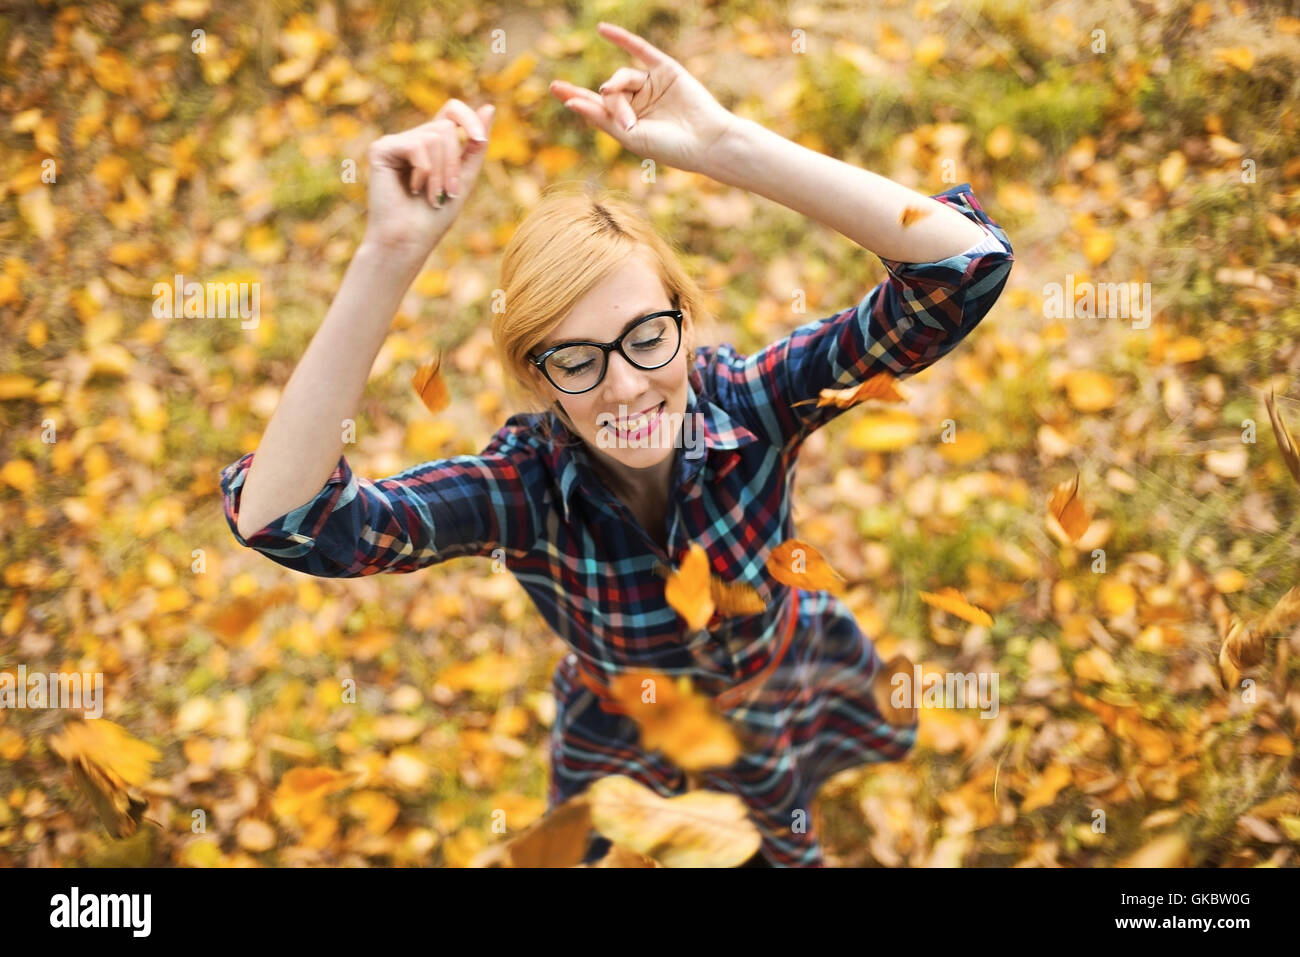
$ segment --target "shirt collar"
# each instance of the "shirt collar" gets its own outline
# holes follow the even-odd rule
[[[688,378],[686,417],[681,426],[682,446],[674,450],[674,492],[688,490],[685,497],[693,497],[699,491],[690,487],[707,462],[713,474],[725,473],[740,456],[739,448],[758,440],[756,435],[729,415],[721,406],[708,398],[701,399],[699,393],[703,391],[700,369],[696,365]],[[552,409],[544,413],[548,418],[553,439],[549,453],[552,459],[553,474],[558,475],[565,522],[570,521],[571,500],[581,492],[590,499],[602,485],[593,470],[590,453],[585,444],[571,433]],[[705,452],[699,452],[701,430]],[[679,498],[675,493],[670,500]]]

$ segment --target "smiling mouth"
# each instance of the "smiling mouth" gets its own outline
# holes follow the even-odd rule
[[[642,431],[654,423],[655,419],[666,407],[666,399],[657,405],[643,412],[639,413],[623,425],[615,425],[610,428],[618,434],[624,436]],[[642,422],[637,426],[631,426],[631,422]]]

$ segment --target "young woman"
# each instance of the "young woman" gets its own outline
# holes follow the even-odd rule
[[[493,339],[508,378],[534,410],[510,416],[481,453],[427,462],[385,479],[358,478],[342,453],[340,422],[354,417],[368,373],[403,294],[455,217],[482,166],[492,111],[451,100],[429,124],[380,139],[372,146],[368,228],[334,302],[291,379],[259,447],[222,471],[225,514],[236,539],[288,568],[330,578],[409,572],[455,557],[474,555],[502,559],[570,650],[555,670],[549,801],[553,807],[606,774],[626,774],[666,796],[684,791],[686,778],[660,754],[640,748],[637,728],[606,695],[610,677],[640,667],[686,676],[722,710],[742,736],[746,751],[733,765],[700,774],[696,786],[738,794],[763,835],[758,864],[822,866],[810,806],[821,783],[844,768],[906,756],[917,726],[893,727],[877,709],[870,689],[881,658],[844,603],[828,593],[785,586],[764,568],[773,547],[796,535],[790,512],[794,470],[803,440],[845,410],[815,403],[822,389],[844,389],[885,370],[899,377],[916,373],[946,354],[978,324],[1001,293],[1014,258],[1007,238],[963,184],[931,197],[802,147],[724,109],[681,65],[633,33],[602,23],[600,33],[643,61],[647,69],[619,69],[597,94],[557,80],[550,89],[569,109],[641,156],[753,191],[838,231],[881,259],[890,275],[855,305],[808,323],[753,356],[695,342],[705,320],[700,292],[667,243],[635,210],[602,192],[551,190],[517,228],[502,258],[505,311],[493,314]],[[665,578],[695,542],[705,548],[713,575],[752,586],[767,604],[763,612],[715,617],[693,632],[665,599]],[[589,861],[609,847],[601,839],[590,846]],[[900,226],[907,207],[922,215]]]

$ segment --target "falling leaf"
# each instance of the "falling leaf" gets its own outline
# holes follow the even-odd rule
[[[931,211],[909,205],[905,207],[900,214],[899,219],[900,226],[904,227],[908,227],[923,218],[929,215]]]
[[[837,573],[814,547],[796,538],[786,540],[773,549],[765,563],[768,572],[776,579],[784,584],[809,590],[825,590],[837,595],[843,594],[846,583],[842,576]]]
[[[642,745],[647,749],[660,752],[681,769],[693,771],[728,766],[739,758],[742,749],[734,731],[709,698],[677,683],[669,675],[648,671],[623,672],[608,683],[612,697],[640,729]],[[644,700],[648,691],[652,691],[652,701]]]
[[[1078,493],[1079,476],[1077,472],[1074,478],[1057,485],[1049,502],[1048,511],[1071,541],[1077,541],[1087,530],[1090,524],[1090,520],[1083,502]]]
[[[506,844],[504,862],[508,867],[570,867],[580,863],[586,851],[592,826],[588,795],[584,793],[567,800]]]
[[[708,558],[704,548],[697,543],[692,543],[687,554],[678,567],[668,577],[665,587],[665,599],[686,621],[689,630],[696,631],[704,628],[712,616],[715,609],[715,603],[712,595],[711,576]]]
[[[1277,443],[1283,457],[1295,481],[1300,484],[1300,455],[1293,437],[1280,413],[1277,409],[1274,391],[1270,390],[1266,405]]]
[[[104,826],[114,838],[126,838],[136,833],[148,801],[128,795],[128,785],[141,786],[150,778],[150,765],[161,758],[161,753],[155,748],[137,739],[116,723],[102,718],[86,722],[70,722],[64,726],[62,734],[50,737],[50,748],[70,765],[78,788],[87,796]]]
[[[1213,51],[1214,58],[1228,64],[1243,72],[1248,72],[1253,68],[1254,58],[1252,51],[1248,47],[1241,46],[1229,48],[1218,48]]]
[[[413,376],[412,385],[427,409],[432,413],[436,413],[447,407],[450,402],[449,391],[439,371],[441,363],[440,353],[431,361],[421,366]]]
[[[917,695],[908,695],[912,703],[910,707],[896,707],[893,702],[893,693],[895,689],[895,676],[902,675],[909,684],[913,682],[915,677],[914,663],[905,655],[898,654],[882,665],[873,678],[873,696],[877,709],[890,725],[897,727],[907,727],[917,724],[919,717],[919,702],[916,701]]]
[[[893,403],[905,401],[905,397],[898,391],[896,378],[888,371],[878,373],[861,383],[844,389],[822,389],[816,402],[818,407],[833,405],[846,409],[868,400],[874,400]],[[794,403],[794,407],[814,401],[810,399]]]
[[[758,614],[766,609],[766,603],[756,589],[746,582],[740,581],[727,582],[716,575],[710,575],[711,595],[718,613],[723,617]]]
[[[659,861],[666,867],[736,867],[748,860],[761,846],[761,837],[740,798],[735,795],[709,791],[695,791],[665,799],[627,776],[611,775],[597,779],[589,789],[592,822],[599,832],[614,843]]]
[[[946,587],[935,593],[919,592],[920,598],[927,604],[940,609],[968,622],[991,627],[993,623],[992,617],[984,610],[968,602],[961,592],[951,587]]]

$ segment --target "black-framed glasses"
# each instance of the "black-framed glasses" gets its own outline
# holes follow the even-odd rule
[[[591,390],[602,382],[607,371],[609,354],[617,350],[631,365],[644,370],[656,369],[672,361],[680,348],[683,313],[679,308],[648,314],[612,342],[600,343],[587,341],[569,342],[553,347],[530,359],[556,388],[568,394],[580,394]]]

